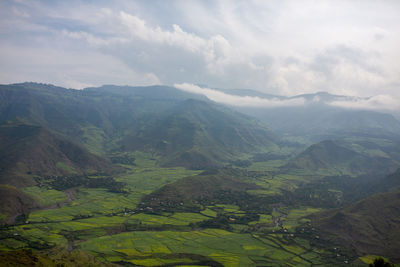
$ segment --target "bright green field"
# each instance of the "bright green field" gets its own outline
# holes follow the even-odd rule
[[[295,243],[291,246],[287,245],[284,249],[277,249],[284,243],[279,243],[278,238],[270,237],[274,242],[268,242],[259,237],[249,234],[239,234],[217,229],[207,229],[198,231],[178,232],[171,231],[155,232],[148,231],[146,232],[132,232],[96,238],[84,242],[80,244],[82,249],[100,256],[104,257],[105,260],[114,261],[122,260],[141,265],[150,266],[167,263],[164,258],[168,254],[173,255],[179,253],[192,253],[207,256],[227,266],[255,266],[259,263],[272,264],[284,263],[290,264],[307,266],[309,262],[297,256],[307,252]]]
[[[25,187],[23,190],[24,193],[26,193],[33,198],[39,203],[44,206],[48,206],[63,202],[67,200],[67,198],[64,192],[62,192],[52,189],[49,190],[44,188],[40,188],[36,186],[31,186],[33,187]]]

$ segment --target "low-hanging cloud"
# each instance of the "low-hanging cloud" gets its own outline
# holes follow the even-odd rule
[[[400,99],[387,95],[378,95],[373,97],[365,98],[353,98],[345,100],[333,101],[329,103],[332,106],[345,108],[350,109],[370,110],[387,111],[396,113],[400,112]]]
[[[234,106],[247,107],[263,107],[267,108],[271,107],[294,106],[300,106],[305,104],[305,98],[286,99],[282,100],[278,98],[262,98],[254,96],[240,96],[228,94],[223,92],[208,88],[203,88],[193,84],[185,83],[181,84],[174,84],[174,87],[183,91],[206,96],[209,99],[218,103],[220,103]]]
[[[204,95],[209,99],[218,103],[234,106],[243,107],[272,108],[278,107],[299,106],[303,106],[317,104],[323,104],[339,108],[359,110],[368,110],[388,112],[394,114],[400,113],[400,99],[398,99],[388,95],[379,95],[365,98],[337,96],[332,95],[333,99],[327,100],[323,100],[316,96],[311,100],[308,100],[301,96],[289,98],[281,97],[264,98],[255,96],[243,96],[233,95],[213,89],[202,87],[188,83],[184,83],[180,84],[174,84],[174,87],[183,91],[196,94]]]

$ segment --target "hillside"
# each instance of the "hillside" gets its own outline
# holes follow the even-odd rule
[[[18,186],[24,186],[36,184],[32,177],[37,176],[45,177],[48,176],[58,176],[78,174],[98,172],[108,172],[112,170],[110,162],[100,157],[93,155],[82,147],[58,136],[54,134],[42,127],[22,124],[16,124],[7,125],[0,126],[0,183]]]
[[[218,166],[230,159],[237,158],[242,153],[257,152],[257,151],[278,149],[278,147],[274,142],[277,138],[272,134],[270,130],[253,119],[241,114],[211,103],[197,100],[190,99],[179,103],[154,120],[150,120],[144,128],[134,135],[128,136],[123,139],[123,148],[130,150],[153,150],[161,154],[162,158],[161,163],[164,166],[182,166],[195,169],[203,169]]]
[[[400,190],[395,192],[383,193],[377,194],[338,210],[331,210],[317,214],[311,217],[313,226],[317,228],[323,238],[331,240],[337,244],[355,250],[360,255],[366,255],[368,254],[384,256],[395,262],[400,262],[399,252],[400,242]]]
[[[165,86],[135,87],[106,86],[81,90],[68,89],[46,84],[28,83],[7,85],[0,85],[0,124],[9,121],[17,121],[30,124],[39,125],[70,138],[83,145],[92,152],[103,155],[108,148],[113,139],[117,137],[126,130],[134,131],[147,122],[148,117],[170,108],[180,101],[191,98],[196,98],[196,95],[184,93],[177,89]]]
[[[392,157],[383,152],[379,153],[380,149],[385,150],[385,149],[378,146],[374,147],[373,155],[369,149],[368,151],[368,146],[372,146],[370,142],[357,142],[351,143],[344,141],[339,141],[325,140],[309,147],[290,161],[284,168],[285,169],[293,170],[297,169],[314,172],[318,171],[322,171],[340,174],[360,175],[366,173],[387,174],[396,170],[399,165],[399,163],[396,156]]]
[[[0,185],[0,200],[2,204],[0,207],[0,225],[7,223],[7,224],[15,222],[15,220],[20,220],[18,217],[19,215],[28,214],[31,209],[36,208],[40,206],[34,199],[27,195],[22,192],[17,188],[13,186],[7,185]]]
[[[400,188],[400,169],[397,170],[397,171],[392,174],[388,175],[383,178],[378,180],[373,184],[372,183],[371,188],[373,188],[375,190],[382,192],[393,190],[399,190]]]
[[[133,150],[140,150],[156,152],[164,159],[160,162],[165,166],[183,166],[193,168],[214,167],[231,158],[238,153],[246,153],[257,149],[269,149],[276,148],[271,131],[264,126],[249,117],[208,101],[205,97],[183,92],[175,88],[164,86],[137,87],[108,85],[96,88],[89,88],[82,90],[67,89],[50,85],[31,83],[0,85],[0,123],[13,122],[21,122],[29,124],[39,125],[86,147],[89,151],[98,155],[107,155],[110,151]]]
[[[198,175],[181,179],[173,183],[168,184],[146,196],[142,200],[142,206],[145,207],[149,206],[156,210],[177,210],[181,209],[188,210],[195,210],[204,208],[202,205],[218,203],[226,203],[227,200],[231,204],[242,201],[237,196],[243,196],[247,190],[254,189],[259,189],[260,187],[254,184],[244,182],[239,180],[240,174],[232,170],[226,169],[221,170],[212,170],[206,171]]]

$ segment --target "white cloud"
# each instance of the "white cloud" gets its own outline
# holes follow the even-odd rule
[[[386,95],[378,95],[373,97],[365,98],[352,99],[330,102],[329,104],[333,106],[351,109],[376,110],[381,111],[386,111],[400,113],[400,99],[392,96]]]
[[[70,31],[63,29],[61,32],[62,35],[69,38],[80,40],[84,40],[91,45],[96,46],[107,46],[120,43],[125,43],[129,41],[125,38],[118,37],[106,38],[97,37],[94,35],[84,31]]]
[[[303,98],[287,99],[283,100],[276,98],[269,98],[271,99],[249,96],[239,96],[227,94],[219,91],[208,88],[203,88],[192,84],[186,83],[181,84],[174,84],[174,87],[183,91],[206,96],[210,100],[220,103],[234,106],[247,107],[262,107],[269,108],[273,107],[290,106],[295,106],[304,105],[305,101]]]
[[[210,87],[255,89],[269,94],[293,95],[319,91],[358,96],[387,95],[400,97],[400,69],[400,33],[398,29],[400,6],[399,1],[316,1],[312,0],[254,1],[243,0],[233,1],[158,1],[154,3],[146,1],[120,1],[106,2],[73,0],[68,2],[60,1],[40,1],[0,2],[0,45],[20,49],[21,53],[12,53],[12,58],[4,52],[0,54],[1,83],[6,83],[16,76],[20,79],[44,79],[48,82],[61,84],[61,73],[67,73],[66,79],[72,80],[76,84],[122,83],[139,84],[154,82],[168,84],[187,82],[194,84],[206,84]],[[94,55],[102,59],[102,63],[95,63]],[[34,51],[36,56],[28,55],[25,51]],[[52,59],[47,61],[47,49]],[[119,72],[110,71],[114,66]],[[87,68],[81,59],[87,60]],[[34,58],[32,62],[23,57]]]
[[[202,55],[206,63],[206,67],[211,75],[223,74],[227,65],[241,61],[249,60],[246,58],[241,58],[242,51],[235,49],[225,37],[219,34],[214,35],[207,39],[185,31],[179,25],[175,24],[172,25],[173,31],[168,31],[163,29],[159,26],[155,27],[150,27],[145,20],[131,14],[121,11],[120,14],[120,20],[122,25],[126,26],[131,35],[132,36],[151,43],[155,43],[178,47],[190,52]]]
[[[136,16],[127,13],[121,10],[120,15],[120,20],[122,24],[126,26],[131,35],[146,41],[151,42],[163,43],[174,46],[177,46],[192,52],[200,52],[204,50],[207,46],[207,40],[199,37],[193,34],[188,33],[182,30],[182,29],[179,25],[175,24],[172,25],[174,31],[166,31],[158,26],[154,28],[147,25],[146,21]]]
[[[379,95],[367,98],[351,97],[337,97],[336,100],[323,101],[317,94],[310,102],[301,97],[291,98],[285,98],[281,99],[277,98],[265,98],[250,96],[240,96],[228,94],[220,91],[187,83],[183,83],[181,84],[174,84],[174,87],[183,91],[196,94],[204,95],[209,99],[218,103],[235,106],[244,107],[254,107],[269,108],[291,106],[296,106],[311,105],[317,103],[322,103],[333,106],[347,109],[370,110],[392,112],[396,114],[400,112],[400,99],[387,95]]]

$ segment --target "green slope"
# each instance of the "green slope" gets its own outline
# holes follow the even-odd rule
[[[50,85],[31,83],[7,85],[0,85],[0,124],[9,121],[40,125],[83,145],[93,153],[102,155],[120,150],[122,145],[125,150],[153,150],[165,158],[160,164],[167,166],[183,166],[193,168],[216,166],[232,158],[233,154],[251,152],[255,150],[276,148],[270,131],[249,117],[214,104],[200,96],[183,92],[175,88],[164,86],[136,87],[120,86],[105,86],[97,88],[89,88],[81,91],[57,87]]]
[[[395,262],[400,262],[399,252],[400,244],[400,190],[395,192],[383,193],[377,194],[339,210],[333,210],[320,213],[312,217],[313,226],[317,228],[321,234],[323,238],[329,239],[340,245],[353,249],[361,256],[370,254],[384,256]]]
[[[82,147],[58,136],[40,126],[7,124],[0,127],[0,182],[3,184],[9,184],[19,186],[26,186],[36,184],[32,177],[37,176],[45,177],[48,176],[59,176],[98,172],[107,172],[112,171],[111,163],[106,159],[93,155]]]
[[[400,162],[397,156],[397,151],[391,155],[391,153],[385,153],[383,147],[382,149],[378,146],[372,150],[367,147],[372,144],[364,141],[363,143],[361,138],[359,142],[339,141],[326,140],[310,146],[304,151],[291,160],[283,169],[296,170],[296,169],[310,172],[332,174],[346,175],[377,174],[387,174],[395,171],[398,167]]]
[[[171,107],[177,102],[196,96],[182,92],[174,88],[164,86],[142,87],[124,87],[108,86],[83,90],[67,89],[45,84],[27,83],[8,85],[0,85],[0,124],[9,121],[17,121],[42,126],[70,138],[84,145],[93,152],[100,154],[105,152],[109,147],[113,139],[117,138],[124,130],[134,131],[147,123],[148,115],[159,113]]]
[[[151,207],[155,210],[200,210],[204,208],[204,205],[212,203],[226,203],[228,201],[233,204],[239,201],[238,196],[242,197],[244,196],[251,197],[245,194],[247,190],[256,189],[260,189],[260,187],[252,183],[244,182],[239,179],[242,174],[236,171],[227,169],[216,171],[218,170],[213,170],[207,171],[195,176],[184,178],[170,184],[168,184],[146,196],[142,200],[141,207]]]
[[[151,121],[139,132],[125,138],[122,143],[125,149],[151,150],[161,154],[162,157],[161,164],[165,166],[182,166],[190,168],[200,169],[218,166],[222,163],[239,156],[244,153],[257,152],[265,150],[275,150],[279,147],[274,143],[276,139],[269,129],[249,117],[214,104],[202,101],[190,99],[179,103],[164,114]]]

